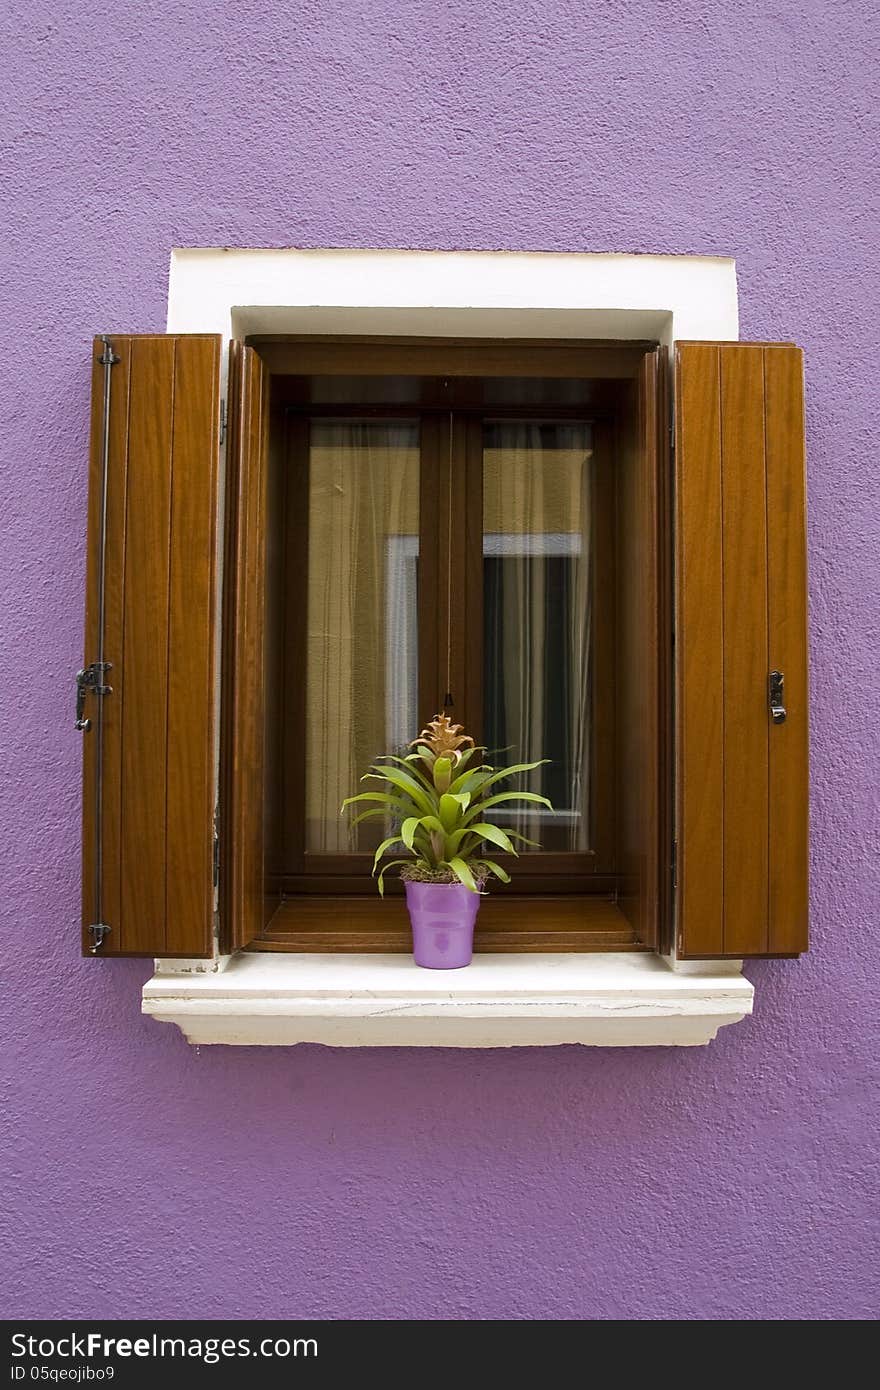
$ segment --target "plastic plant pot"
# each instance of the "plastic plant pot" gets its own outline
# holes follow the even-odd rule
[[[472,960],[474,924],[481,900],[479,895],[460,884],[442,884],[412,881],[405,881],[405,893],[412,927],[414,959],[417,965],[431,969],[455,969],[467,966]]]

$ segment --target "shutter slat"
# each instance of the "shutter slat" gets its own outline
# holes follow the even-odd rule
[[[807,837],[806,574],[802,360],[799,350],[786,344],[678,344],[676,366],[676,561],[677,831],[679,844],[678,949],[683,957],[795,954],[807,948]],[[786,723],[774,725],[769,714],[768,679],[772,668],[785,672]]]
[[[125,689],[122,710],[122,895],[120,933],[122,948],[127,952],[148,953],[157,947],[165,951],[167,714],[169,568],[174,364],[174,340],[137,340],[132,344],[125,560],[123,662]]]
[[[219,337],[112,336],[117,362],[111,369],[104,643],[111,692],[103,702],[103,754],[101,916],[111,930],[100,949],[100,955],[206,955],[212,950],[212,817],[216,723],[212,651],[216,613],[214,544],[217,500],[217,419],[219,380]],[[86,663],[97,660],[101,516],[102,366],[100,340],[95,346],[87,572]],[[86,709],[94,728],[84,735],[83,870],[84,951],[92,946],[87,927],[96,920],[95,867],[97,836],[95,789],[97,758],[96,696],[89,694]]]
[[[789,347],[767,347],[764,352],[768,517],[788,517],[788,525],[770,525],[768,574],[769,616],[768,667],[784,671],[787,720],[773,729],[769,787],[770,812],[769,951],[784,954],[806,950],[808,927],[808,686],[806,513],[802,354]]]
[[[721,380],[722,547],[724,688],[723,693],[723,765],[724,787],[723,849],[723,953],[736,956],[766,945],[768,825],[767,790],[768,738],[766,650],[767,614],[767,555],[764,441],[763,378],[761,354],[748,345],[732,345],[719,352]]]
[[[213,624],[192,624],[191,612],[211,612],[216,580],[216,510],[204,505],[206,490],[215,495],[218,452],[219,406],[214,342],[204,339],[178,341],[175,368],[175,401],[187,406],[174,412],[171,524],[168,702],[167,817],[166,852],[167,856],[166,917],[178,950],[197,954],[203,941],[203,924],[212,911],[212,846],[204,827],[212,825],[215,794],[213,762],[203,757],[204,713],[213,705],[215,684]],[[215,466],[206,478],[202,463],[205,439],[212,439],[209,462]]]

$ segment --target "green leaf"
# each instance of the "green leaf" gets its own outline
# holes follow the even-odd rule
[[[379,874],[377,881],[378,889],[380,896],[384,897],[384,876],[387,871],[392,868],[399,865],[411,863],[409,859],[402,858],[391,861],[384,866]]]
[[[401,758],[395,755],[385,755],[382,761],[373,766],[381,774],[385,761],[394,763],[403,767],[408,771],[412,771],[422,784],[425,790],[429,792],[433,792],[433,784],[423,772],[419,766],[420,759],[415,755],[411,755],[407,758]]]
[[[458,750],[458,758],[455,764],[457,770],[465,768],[466,766],[475,755],[483,753],[487,751],[484,746],[472,746],[474,747],[465,748]]]
[[[415,834],[420,825],[420,817],[409,817],[402,824],[400,837],[402,841],[408,849],[412,850]]]
[[[460,823],[464,808],[459,797],[447,793],[440,797],[439,808],[439,815],[443,830],[448,832],[456,828]]]
[[[531,847],[540,848],[540,842],[530,839],[518,831],[508,830],[506,833],[513,839]]]
[[[445,842],[444,859],[448,860],[452,856],[456,854],[461,846],[462,842],[469,834],[467,827],[462,827],[445,836]]]
[[[449,790],[454,793],[466,791],[472,794],[484,783],[490,778],[495,769],[484,766],[467,770],[453,781]]]
[[[464,819],[466,824],[475,817],[483,813],[491,806],[509,802],[528,802],[542,804],[552,811],[552,804],[547,798],[535,793],[525,792],[507,792],[496,795],[480,802],[470,810]]]
[[[479,893],[470,868],[464,859],[456,856],[448,861],[449,867],[455,874],[459,881],[472,892]]]
[[[488,841],[515,855],[517,852],[508,834],[500,828],[489,823],[481,822],[467,826],[467,833],[477,835],[482,841]]]
[[[442,795],[448,791],[452,777],[452,760],[447,757],[438,757],[435,761],[433,771],[434,788]]]
[[[438,816],[434,815],[420,817],[422,827],[429,831],[436,831],[441,834],[445,834],[444,827]]]
[[[549,763],[550,759],[545,759],[534,762],[518,764],[494,772],[481,784],[484,789],[511,776],[522,773],[529,772]]]
[[[376,808],[362,812],[351,820],[350,825],[351,829],[355,828],[359,823],[372,818],[377,818],[386,819],[388,814],[386,810],[380,808]]]
[[[402,843],[401,834],[395,834],[387,838],[380,844],[375,853],[372,872],[375,874],[379,861],[388,848],[393,844]]]
[[[503,882],[510,883],[510,875],[498,864],[494,860],[483,859],[479,862],[483,865],[498,877]]]
[[[406,809],[406,804],[402,798],[392,793],[372,792],[365,792],[347,798],[342,802],[341,813],[348,806],[362,802],[380,803],[395,810]]]
[[[386,803],[391,801],[400,799],[396,793],[372,791],[365,791],[349,797],[345,798],[342,804],[342,809],[352,804],[364,801],[381,802]]]
[[[385,767],[378,773],[367,773],[362,780],[373,779],[384,779],[404,792],[423,814],[432,814],[436,809],[435,800],[420,784],[418,780],[412,774],[397,767]]]

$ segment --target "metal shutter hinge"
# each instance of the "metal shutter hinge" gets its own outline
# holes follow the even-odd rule
[[[219,443],[222,445],[225,441],[227,429],[227,404],[225,399],[221,399],[220,408]]]
[[[678,857],[677,840],[673,840],[671,863],[672,885],[673,889],[677,888],[678,880]]]
[[[97,360],[99,364],[108,367],[118,364],[121,360],[119,356],[114,353],[111,342],[108,336],[102,334],[101,338],[102,346],[102,354]]]
[[[103,866],[104,848],[103,835],[104,797],[103,774],[104,758],[103,735],[103,699],[112,691],[105,681],[106,673],[113,668],[104,658],[105,646],[106,567],[108,526],[108,485],[110,466],[110,432],[112,368],[122,360],[114,350],[110,336],[101,334],[102,352],[97,361],[103,368],[102,403],[100,520],[100,544],[97,581],[97,659],[77,674],[76,729],[85,733],[91,730],[91,720],[85,717],[85,699],[89,689],[97,696],[95,740],[93,751],[94,815],[94,858],[93,909],[96,920],[88,926],[87,933],[91,940],[90,953],[97,954],[112,929],[103,920]]]

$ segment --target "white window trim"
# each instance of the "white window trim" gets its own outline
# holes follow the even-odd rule
[[[739,1021],[753,1011],[753,989],[737,961],[688,963],[644,953],[481,954],[463,971],[428,971],[401,955],[240,954],[204,961],[156,960],[156,972],[143,988],[142,1012],[180,1027],[190,1043],[272,1045],[314,1042],[340,1046],[444,1046],[479,1047],[574,1043],[605,1046],[700,1045],[710,1042],[722,1025]],[[218,332],[226,339],[259,332],[594,339],[735,340],[739,337],[735,262],[728,258],[537,253],[209,249],[172,251],[167,326],[169,332]]]
[[[286,1045],[307,1042],[338,1046],[397,1046],[500,1047],[575,1043],[606,1046],[702,1045],[710,1041],[722,1025],[737,1022],[752,1011],[752,987],[739,971],[739,962],[713,962],[703,971],[677,973],[659,956],[644,953],[548,954],[477,954],[468,968],[446,971],[422,969],[407,955],[240,953],[225,963],[189,962],[202,973],[171,974],[165,961],[144,988],[142,1011],[158,1020],[176,1024],[192,1044]]]

